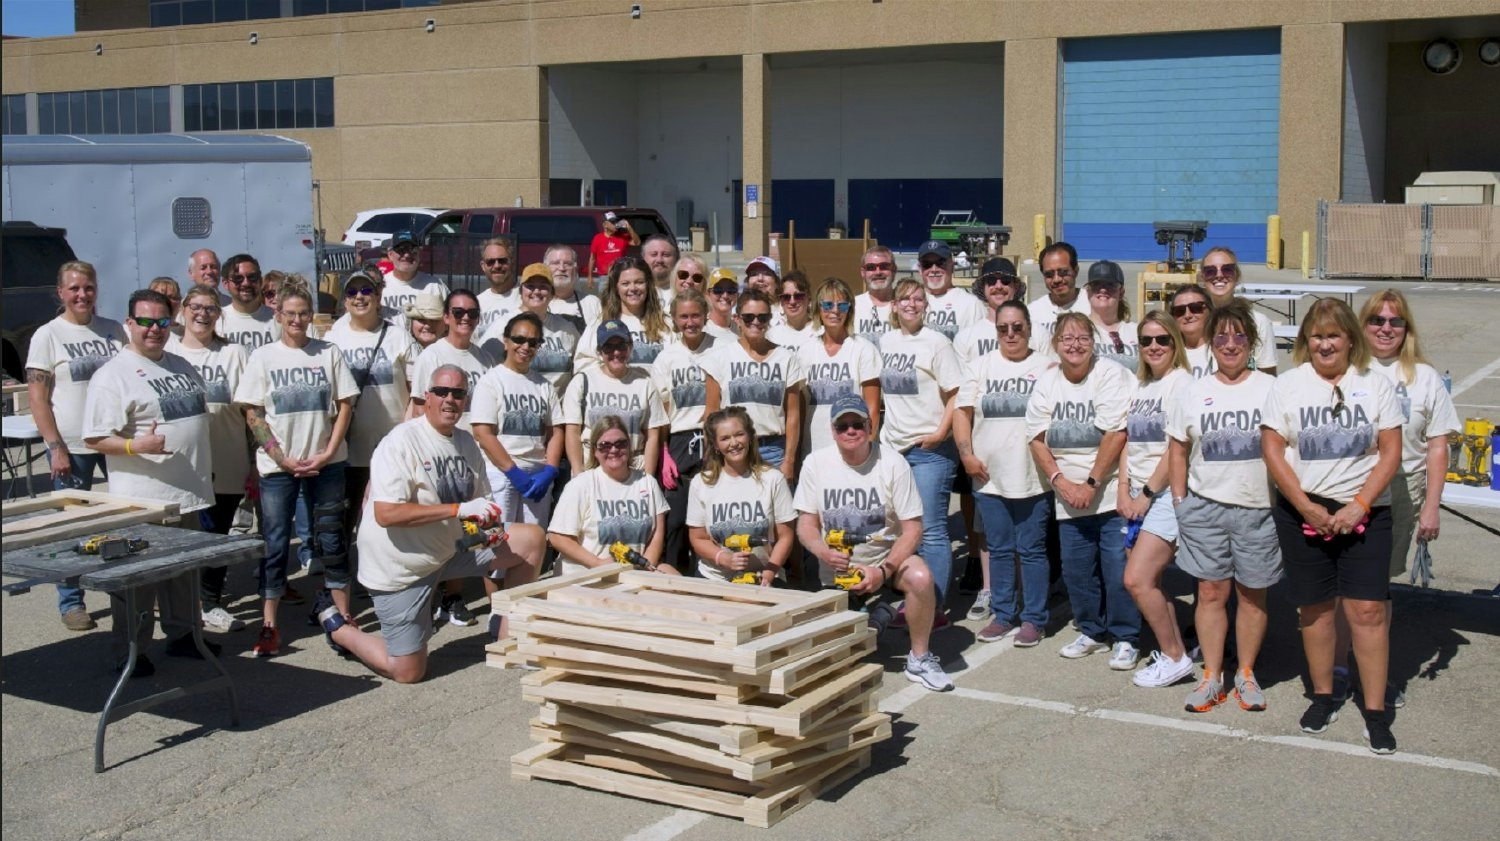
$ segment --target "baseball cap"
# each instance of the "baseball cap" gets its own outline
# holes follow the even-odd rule
[[[1086,284],[1124,285],[1123,271],[1117,263],[1109,260],[1098,260],[1091,265],[1088,272]]]
[[[444,315],[444,300],[433,293],[419,293],[410,303],[405,306],[405,314],[407,318],[430,320],[441,319]]]
[[[617,215],[612,211],[606,211],[604,215],[604,220],[613,223],[619,220]]]
[[[950,245],[946,242],[934,240],[930,240],[923,243],[919,249],[917,255],[918,259],[930,255],[938,256],[945,260],[952,260],[952,251]]]
[[[706,287],[710,289],[715,285],[723,281],[729,281],[738,284],[738,279],[733,270],[723,267],[715,269],[710,273]]]
[[[752,268],[758,265],[768,268],[775,277],[780,278],[779,264],[777,260],[766,256],[760,256],[750,260],[746,267],[746,274],[749,275]]]
[[[520,278],[520,282],[523,283],[532,278],[539,278],[545,280],[550,284],[554,282],[553,274],[549,267],[542,263],[533,263],[526,266],[522,272]]]
[[[982,264],[979,277],[982,279],[987,276],[997,274],[1012,278],[1018,277],[1016,267],[1011,260],[1001,257],[993,257],[988,259]]]
[[[610,319],[601,323],[597,330],[597,346],[602,348],[610,339],[621,338],[628,342],[633,341],[630,332],[619,319]]]
[[[830,410],[830,421],[835,422],[841,417],[848,414],[856,414],[867,420],[870,418],[868,407],[862,398],[852,394],[845,394],[834,401]]]
[[[404,244],[417,244],[417,240],[414,234],[411,230],[402,230],[394,233],[390,241],[389,248],[393,250],[397,247]]]

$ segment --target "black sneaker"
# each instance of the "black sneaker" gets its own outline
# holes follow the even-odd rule
[[[448,616],[448,621],[450,625],[467,627],[476,625],[478,620],[472,612],[460,597],[451,597],[446,600],[445,606]]]
[[[1385,711],[1362,710],[1365,723],[1364,735],[1372,752],[1380,755],[1393,754],[1396,750],[1396,741],[1390,727],[1389,720]]]
[[[1338,716],[1338,705],[1334,700],[1332,695],[1323,695],[1313,694],[1312,703],[1302,716],[1300,722],[1301,730],[1307,733],[1318,734],[1325,732]]]
[[[167,656],[202,659],[202,654],[194,644],[191,634],[178,637],[168,642],[165,648]],[[205,640],[204,644],[216,658],[220,653],[222,648],[220,644]]]

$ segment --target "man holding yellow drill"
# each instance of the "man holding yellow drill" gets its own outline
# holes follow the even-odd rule
[[[808,554],[820,560],[819,575],[825,585],[834,583],[834,578],[855,571],[861,580],[850,588],[853,594],[870,595],[888,587],[901,591],[911,642],[905,670],[907,678],[934,691],[950,691],[954,686],[928,645],[937,611],[935,588],[927,564],[915,553],[922,536],[922,505],[910,467],[898,454],[888,452],[871,440],[869,410],[862,399],[847,395],[834,402],[831,413],[835,445],[814,451],[804,463],[793,505],[799,513],[798,536]],[[844,531],[838,541],[849,548],[834,548],[826,533]]]

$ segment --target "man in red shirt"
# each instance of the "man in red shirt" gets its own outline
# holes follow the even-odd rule
[[[624,254],[627,246],[640,246],[640,237],[626,221],[620,218],[612,211],[607,211],[604,217],[603,232],[595,235],[592,240],[589,251],[588,274],[590,278],[602,277],[607,274],[614,261]]]

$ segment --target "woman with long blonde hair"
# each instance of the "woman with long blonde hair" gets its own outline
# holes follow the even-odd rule
[[[698,571],[704,577],[725,582],[751,572],[759,585],[768,586],[780,575],[795,544],[792,523],[797,519],[789,487],[783,475],[760,456],[754,422],[743,407],[731,406],[711,414],[704,425],[706,449],[703,471],[693,478],[688,495],[687,522],[691,544],[699,559]],[[748,537],[747,545],[728,546],[731,537]]]

